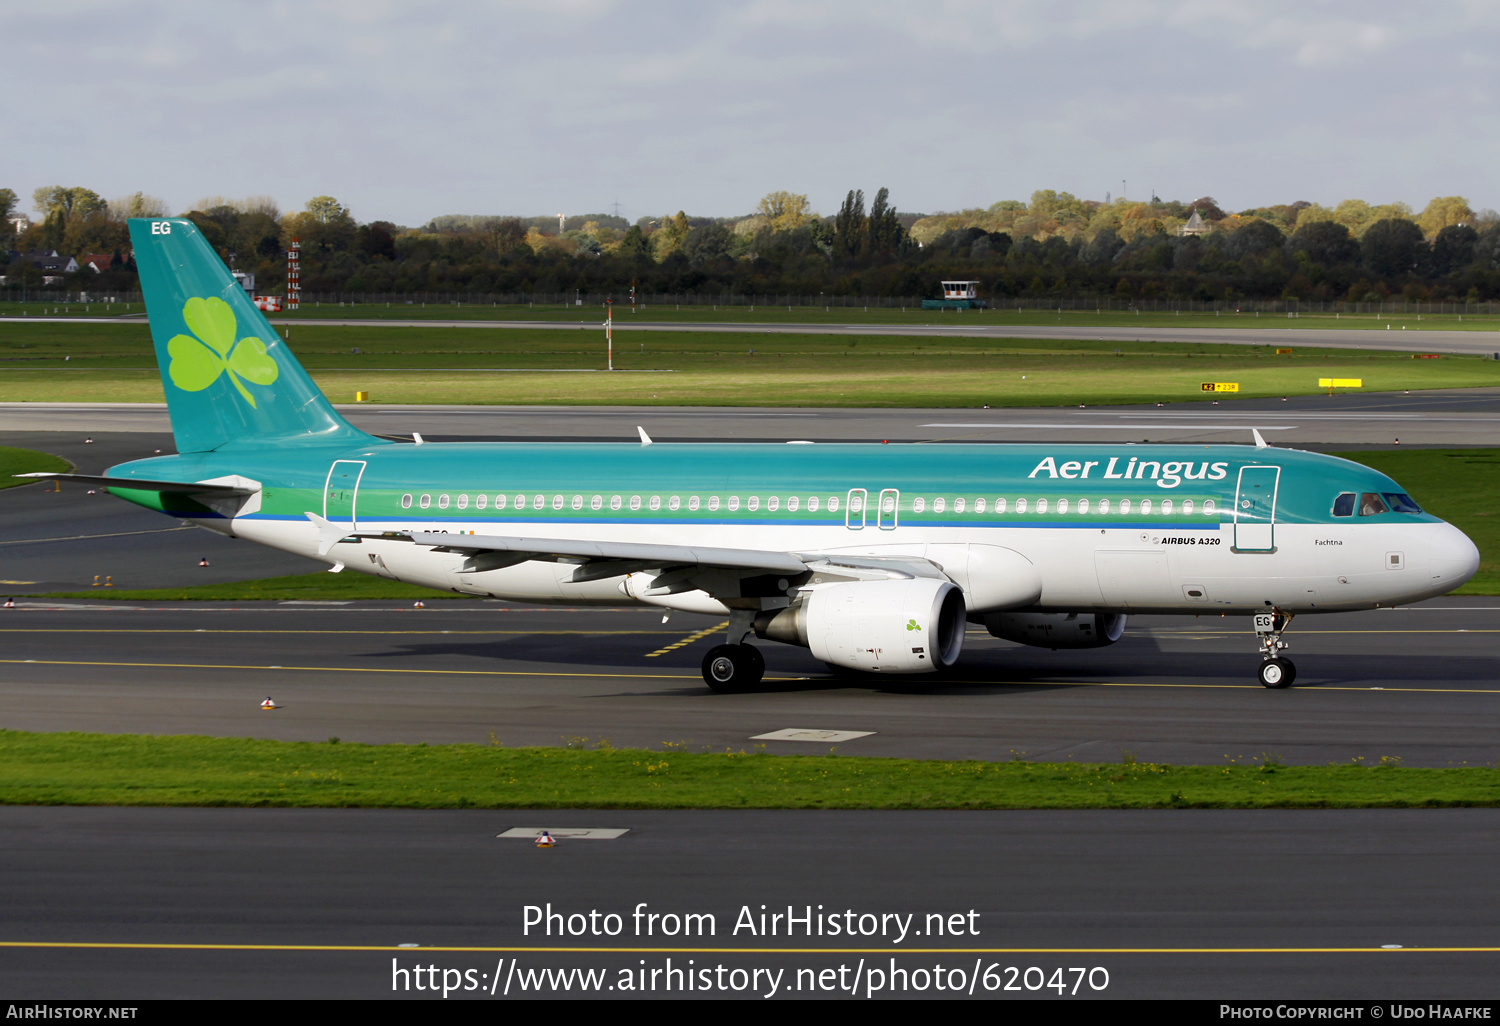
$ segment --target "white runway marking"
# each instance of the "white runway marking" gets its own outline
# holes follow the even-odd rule
[[[769,733],[752,736],[750,740],[768,740],[822,742],[822,743],[847,741],[873,735],[873,731],[850,731],[796,728],[787,728]]]

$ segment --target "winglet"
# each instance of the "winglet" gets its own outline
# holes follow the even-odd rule
[[[349,535],[349,529],[330,522],[318,514],[308,511],[303,514],[318,528],[318,547],[317,552],[319,556],[326,556],[336,544]]]
[[[420,445],[424,444],[424,440],[421,434],[413,431],[413,440],[415,445]]]
[[[1268,444],[1257,429],[1252,428],[1252,433],[1254,437],[1255,445],[1256,449],[1261,449],[1269,447]]]
[[[638,425],[637,429],[643,446],[648,446],[654,443],[652,440],[642,426]]]

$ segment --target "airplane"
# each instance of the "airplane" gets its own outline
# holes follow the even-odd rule
[[[1288,688],[1296,678],[1284,636],[1293,616],[1407,604],[1449,592],[1476,573],[1480,553],[1462,531],[1425,512],[1392,478],[1343,458],[1255,445],[654,443],[643,428],[630,444],[395,442],[359,431],[338,414],[190,220],[174,218],[131,219],[129,227],[178,453],[115,465],[103,475],[21,474],[101,485],[120,498],[220,533],[327,562],[332,570],[365,573],[473,596],[570,605],[640,604],[728,618],[727,637],[702,660],[703,679],[716,692],[744,691],[761,682],[766,662],[751,637],[801,646],[832,668],[878,674],[929,674],[955,666],[971,621],[1001,639],[1055,649],[1106,647],[1121,639],[1129,614],[1217,614],[1252,617],[1261,656],[1257,678],[1267,688]]]

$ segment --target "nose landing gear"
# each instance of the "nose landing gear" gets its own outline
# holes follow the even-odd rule
[[[1261,649],[1262,663],[1258,672],[1258,681],[1266,688],[1279,689],[1291,687],[1296,677],[1296,669],[1292,661],[1279,654],[1289,646],[1282,639],[1283,632],[1289,628],[1293,615],[1274,608],[1268,612],[1254,614],[1254,625]]]

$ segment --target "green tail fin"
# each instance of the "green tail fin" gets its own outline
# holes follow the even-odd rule
[[[333,408],[191,221],[178,218],[129,220],[129,229],[176,443],[180,452],[204,452],[233,446],[362,444],[373,439],[346,422]]]

